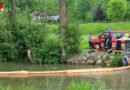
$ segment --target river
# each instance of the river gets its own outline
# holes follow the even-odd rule
[[[0,77],[0,82],[1,82],[6,86],[10,85],[11,86],[17,86],[23,84],[23,83],[27,85],[32,85],[38,88],[35,90],[65,90],[66,87],[73,81],[80,82],[82,80],[88,81],[88,80],[92,82],[92,83],[101,82],[105,84],[107,88],[114,90],[129,90],[130,86],[130,77],[129,79],[130,74],[130,70],[124,70],[122,71],[118,71],[110,73],[98,73],[90,74],[74,75],[65,76],[67,75],[44,76],[40,76],[36,77],[37,76],[31,77]],[[16,71],[20,70],[37,71],[45,71],[52,70],[50,71],[57,70],[75,69],[82,69],[99,68],[104,68],[106,67],[96,66],[78,65],[74,65],[58,64],[54,65],[32,64],[26,63],[10,62],[6,62],[4,63],[0,63],[0,71]]]

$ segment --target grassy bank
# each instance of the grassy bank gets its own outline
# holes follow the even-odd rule
[[[99,34],[104,31],[108,30],[110,28],[114,31],[130,31],[130,25],[129,27],[130,23],[130,22],[119,22],[117,23],[91,23],[81,24],[80,26],[80,30],[82,33],[82,34],[86,35],[91,32],[92,32],[96,35]]]
[[[130,25],[129,27],[130,23],[130,22],[120,22],[116,23],[91,23],[81,24],[80,27],[80,31],[82,34],[80,44],[80,49],[88,49],[89,45],[88,47],[88,42],[87,37],[90,32],[92,32],[94,37],[98,36],[101,32],[106,31],[110,28],[114,31],[130,31]]]
[[[80,48],[81,49],[88,49],[89,48],[88,43],[88,39],[87,38],[89,33],[92,32],[93,33],[93,37],[94,37],[98,36],[101,32],[106,31],[110,28],[114,31],[130,31],[130,25],[129,27],[130,23],[130,22],[119,22],[115,23],[90,23],[80,24],[79,29],[82,35],[81,34]],[[58,25],[49,25],[48,27],[56,29],[58,29]]]

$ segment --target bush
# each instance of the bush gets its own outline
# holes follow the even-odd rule
[[[78,53],[79,52],[80,38],[80,34],[78,24],[72,24],[68,25],[64,28],[66,28],[65,34],[66,38],[66,43],[65,44],[67,51],[67,53],[68,55]]]
[[[108,4],[107,15],[109,20],[110,18],[111,21],[115,21],[124,20],[124,17],[126,13],[127,9],[127,4],[126,0],[110,0]]]
[[[60,42],[58,37],[59,37],[56,33],[52,32],[55,30],[53,28],[53,31],[49,30],[51,29],[45,28],[44,29],[39,25],[33,25],[32,30],[33,33],[32,36],[30,36],[32,39],[32,53],[33,59],[35,63],[47,63],[49,64],[54,63],[58,63],[60,62],[61,52],[60,46]],[[27,38],[28,40],[26,41],[29,41],[29,39]]]
[[[26,19],[26,17],[21,16],[20,15],[18,19],[17,17],[15,23],[11,29],[7,27],[8,23],[4,21],[6,21],[7,20],[0,21],[0,41],[0,61],[9,61],[18,60],[24,57],[28,58],[27,57],[27,51],[30,50],[31,50],[34,63],[59,63],[60,61],[61,53],[59,37],[59,33],[58,28],[51,28],[51,29],[47,27],[48,28],[42,28],[44,27],[39,24],[37,24],[34,22],[31,23],[31,29],[28,22]],[[1,19],[3,17],[1,16],[0,16]]]
[[[45,38],[45,42],[47,50],[46,57],[44,63],[59,63],[60,61],[61,56],[61,52],[60,41],[58,35],[56,35],[53,33],[49,33]]]
[[[111,63],[109,64],[112,66],[122,66],[123,65],[122,60],[122,56],[123,58],[124,54],[120,55],[115,55]]]
[[[0,34],[0,61],[9,61],[18,60],[24,57],[28,58],[27,57],[27,51],[30,50],[31,50],[31,52],[34,63],[60,63],[61,61],[61,51],[60,34],[59,30],[57,27],[53,27],[53,29],[51,26],[43,27],[42,25],[35,22],[31,22],[30,26],[29,23],[26,17],[23,17],[23,15],[19,15],[19,17],[16,17],[16,19],[12,27],[11,28],[7,25],[9,25],[6,21],[7,17],[6,19],[5,17],[3,21],[0,21],[0,29],[1,27]],[[65,44],[67,51],[68,55],[77,53],[78,51],[79,53],[79,34],[78,25],[76,24],[71,24],[66,26],[66,30],[65,34],[67,39],[66,40]],[[0,18],[3,18],[1,15]]]

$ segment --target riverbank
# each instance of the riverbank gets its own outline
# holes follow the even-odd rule
[[[92,32],[93,33],[93,37],[97,37],[98,35],[104,31],[106,31],[110,28],[114,31],[130,31],[130,26],[129,28],[130,22],[115,22],[113,23],[89,23],[79,24],[79,30],[81,34],[80,47],[79,45],[80,50],[84,49],[88,49],[89,47],[88,43],[88,39],[87,38],[89,33]],[[58,25],[49,25],[47,26],[49,31],[54,32],[52,31],[58,29]]]
[[[89,50],[83,50],[81,54],[75,56],[70,59],[66,60],[67,64],[74,64],[72,65],[79,64],[94,65],[99,65],[110,66],[110,64],[112,61],[115,55],[113,54],[109,54],[106,52],[98,52],[94,51],[96,52],[91,52],[91,54]]]

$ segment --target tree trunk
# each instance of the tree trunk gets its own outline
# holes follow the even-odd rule
[[[67,23],[67,13],[66,9],[67,11],[66,6],[66,0],[59,0],[60,6],[59,4],[59,8],[60,22],[60,33],[62,45],[61,47],[62,49],[62,60],[65,60],[66,58],[67,52],[66,54],[66,49],[64,43],[65,45],[65,38],[66,40],[65,33],[65,28],[64,27]]]
[[[15,9],[14,0],[8,0],[9,4],[8,12],[9,14],[9,21],[11,28],[13,24],[14,24],[15,16]]]
[[[14,59],[12,58],[14,55],[13,51],[12,53],[13,50],[12,45],[13,39],[12,32],[14,31],[12,31],[15,24],[14,21],[15,23],[15,14],[16,16],[15,11],[15,7],[14,0],[8,0],[8,22],[7,20],[8,24],[7,28],[8,26],[9,36],[9,42],[11,46],[8,48],[10,52],[9,51],[8,59],[10,60]]]

